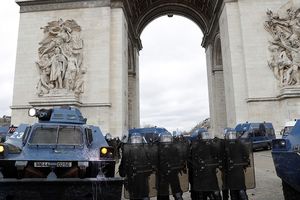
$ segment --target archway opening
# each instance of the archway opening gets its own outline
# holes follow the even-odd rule
[[[139,66],[140,92],[140,123],[142,127],[149,126],[159,126],[167,128],[170,131],[189,131],[197,124],[209,116],[209,108],[207,75],[205,50],[201,45],[203,34],[200,28],[191,20],[181,16],[175,15],[171,17],[164,16],[156,19],[146,26],[141,35],[141,39],[144,49],[140,51]]]

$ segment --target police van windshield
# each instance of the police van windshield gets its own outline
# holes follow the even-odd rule
[[[82,131],[80,127],[72,126],[39,126],[41,127],[36,127],[33,131],[31,135],[30,142],[30,144],[35,145],[82,145],[83,143],[83,135]]]

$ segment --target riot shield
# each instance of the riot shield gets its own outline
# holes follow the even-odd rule
[[[173,194],[180,193],[188,191],[189,186],[188,179],[187,169],[188,147],[188,143],[177,141],[179,142],[167,143],[160,143],[158,147],[158,169],[156,181],[157,181],[157,189],[158,195],[163,196]]]
[[[222,167],[222,148],[223,142],[219,139],[211,139],[203,140],[199,138],[199,139],[192,141],[191,148],[190,166],[189,173],[191,186],[191,190],[196,191],[219,191],[221,187],[222,183],[221,175],[220,177],[218,174],[221,171],[218,169]]]
[[[255,180],[254,163],[252,147],[252,141],[236,140],[225,140],[225,169],[224,180],[226,188],[232,190],[240,190],[251,189],[255,188]]]
[[[124,195],[126,199],[141,199],[147,197],[153,197],[157,195],[156,188],[155,189],[156,179],[155,170],[157,163],[157,155],[158,149],[157,145],[145,144],[124,144],[122,151],[122,158],[120,166],[120,175],[125,177],[124,186],[125,190]]]

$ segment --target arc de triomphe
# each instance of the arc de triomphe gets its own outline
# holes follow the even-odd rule
[[[143,48],[139,37],[146,25],[159,16],[176,14],[184,16],[195,22],[204,34],[202,45],[206,51],[211,120],[213,131],[219,135],[221,128],[234,126],[237,122],[254,121],[272,121],[278,131],[285,121],[299,118],[300,112],[300,10],[299,0],[133,0],[16,0],[20,7],[20,19],[12,111],[12,123],[32,122],[27,113],[28,107],[49,107],[57,105],[71,105],[79,107],[87,118],[89,123],[100,125],[103,131],[118,135],[122,134],[129,128],[139,126],[139,51]]]

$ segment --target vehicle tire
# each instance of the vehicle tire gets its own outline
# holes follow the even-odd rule
[[[287,200],[299,200],[300,198],[300,192],[297,191],[293,188],[287,183],[283,181],[282,182],[283,189],[284,199]]]

